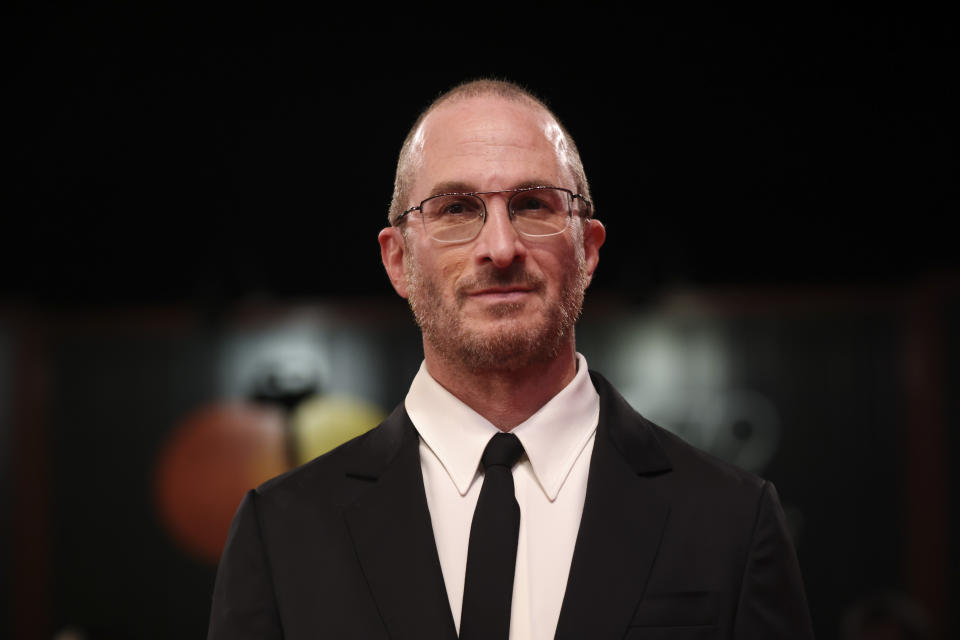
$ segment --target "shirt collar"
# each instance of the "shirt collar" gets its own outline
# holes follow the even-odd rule
[[[538,483],[551,501],[555,500],[574,464],[596,429],[599,413],[599,397],[590,380],[585,357],[577,353],[577,372],[573,380],[534,414],[512,430],[521,442]],[[461,495],[465,495],[478,475],[481,455],[488,441],[499,429],[450,393],[431,377],[423,362],[404,401],[406,410],[426,446],[435,454]]]

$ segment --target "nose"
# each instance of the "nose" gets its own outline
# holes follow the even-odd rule
[[[515,261],[519,261],[525,258],[527,250],[522,237],[516,230],[511,222],[505,198],[494,198],[487,202],[487,215],[485,224],[477,238],[475,245],[475,256],[478,262],[491,262],[495,266],[502,269],[511,266]]]

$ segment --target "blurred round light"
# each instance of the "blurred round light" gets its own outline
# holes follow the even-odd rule
[[[378,407],[361,400],[342,395],[319,395],[308,398],[299,404],[292,414],[291,421],[292,434],[297,465],[304,463],[336,447],[350,439],[364,433],[381,422],[387,415]]]
[[[154,485],[156,505],[163,525],[174,540],[192,556],[213,564],[218,561],[234,513],[245,492],[289,468],[287,457],[283,413],[277,408],[241,403],[224,403],[205,406],[192,413],[176,426],[160,450],[155,468]]]

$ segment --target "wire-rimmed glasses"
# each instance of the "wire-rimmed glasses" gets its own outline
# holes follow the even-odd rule
[[[560,187],[540,186],[527,188],[486,192],[446,193],[432,196],[403,212],[394,223],[395,227],[411,212],[420,211],[425,233],[436,241],[448,243],[467,242],[479,235],[487,216],[486,202],[482,196],[508,194],[507,207],[510,219],[517,232],[525,236],[537,238],[558,235],[566,230],[574,214],[590,217],[592,209],[591,204],[583,195]],[[574,201],[582,202],[575,211]]]

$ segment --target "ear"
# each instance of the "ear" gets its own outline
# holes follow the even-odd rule
[[[593,274],[598,265],[599,259],[599,249],[604,243],[606,235],[605,229],[602,223],[596,219],[589,218],[583,220],[583,231],[584,255],[588,284],[592,279]]]
[[[381,252],[382,261],[388,276],[396,292],[403,298],[408,298],[404,259],[404,253],[406,249],[405,239],[397,227],[388,227],[381,230],[378,236]]]

